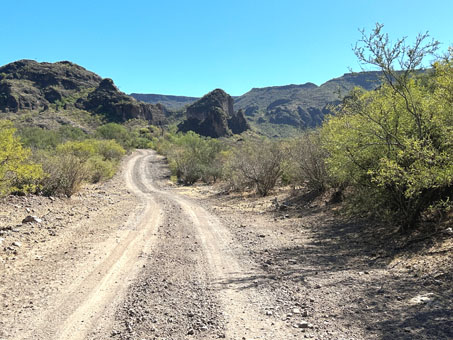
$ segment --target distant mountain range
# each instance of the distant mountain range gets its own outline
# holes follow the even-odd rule
[[[329,113],[329,106],[337,103],[355,87],[359,86],[367,90],[375,89],[380,83],[380,72],[360,72],[358,73],[347,73],[340,77],[332,79],[319,86],[312,83],[297,85],[278,86],[259,88],[254,88],[241,96],[234,97],[234,110],[242,109],[251,125],[267,134],[273,134],[274,130],[278,130],[280,135],[283,127],[288,126],[298,129],[319,126],[322,122],[325,115]],[[131,93],[131,96],[139,100],[155,104],[159,103],[170,109],[178,111],[198,100],[200,98],[167,95]]]
[[[168,109],[178,111],[186,106],[191,104],[200,99],[200,97],[195,97],[179,96],[171,95],[149,94],[131,93],[130,95],[136,99],[143,102],[152,103],[156,104],[159,103],[163,105]]]

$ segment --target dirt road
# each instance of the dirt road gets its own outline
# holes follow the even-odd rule
[[[451,283],[449,243],[437,245],[433,253],[428,246],[426,256],[419,260],[389,257],[372,231],[367,242],[366,227],[352,223],[342,223],[332,213],[310,203],[308,210],[275,211],[269,198],[259,199],[213,195],[211,187],[179,188],[170,183],[168,169],[163,158],[151,151],[139,150],[127,159],[120,174],[102,186],[89,188],[69,200],[51,199],[39,197],[11,198],[1,204],[0,229],[4,249],[0,254],[0,339],[92,340],[111,339],[121,340],[180,339],[279,339],[302,338],[325,339],[448,339],[451,335]],[[432,254],[443,254],[436,263],[446,261],[442,267],[423,272],[418,269],[421,261],[426,269]],[[43,222],[22,224],[21,220],[29,212],[42,218]]]
[[[130,210],[110,211],[112,220],[122,221],[114,228],[105,229],[107,217],[83,222],[80,233],[65,234],[60,241],[48,246],[44,256],[52,257],[57,266],[50,268],[47,260],[31,264],[32,257],[17,260],[8,282],[14,281],[19,285],[25,280],[23,290],[18,297],[30,296],[51,286],[57,287],[45,296],[45,302],[29,300],[31,308],[17,314],[17,308],[11,308],[12,313],[3,313],[1,339],[62,339],[151,338],[220,338],[241,339],[245,336],[258,339],[282,338],[281,332],[286,328],[278,320],[268,321],[262,309],[266,304],[266,297],[251,289],[241,289],[243,278],[261,274],[243,250],[232,251],[233,240],[228,230],[216,217],[194,202],[166,189],[166,170],[161,159],[151,151],[139,151],[128,160],[123,173],[124,183],[131,194],[127,206]],[[89,230],[94,242],[90,242],[89,257],[80,252],[69,258],[62,256],[83,238],[83,230]],[[6,282],[2,289],[2,295],[6,302],[12,288]],[[29,284],[31,270],[35,284]],[[10,303],[1,301],[7,308]]]

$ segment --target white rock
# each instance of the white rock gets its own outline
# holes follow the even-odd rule
[[[409,300],[410,303],[415,305],[416,304],[422,304],[427,303],[433,300],[434,298],[434,294],[432,293],[428,293],[426,294],[421,294],[416,296]]]

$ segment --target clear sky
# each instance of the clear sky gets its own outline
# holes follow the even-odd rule
[[[19,59],[32,59],[51,62],[63,60],[72,61],[104,77],[111,77],[120,89],[127,93],[134,92],[200,96],[216,88],[222,88],[232,95],[240,95],[255,87],[305,83],[310,82],[319,84],[348,72],[348,68],[360,70],[351,48],[360,36],[359,28],[371,29],[376,22],[381,22],[392,37],[414,37],[417,33],[427,31],[442,44],[443,51],[453,44],[453,1],[389,0],[239,0],[151,0],[145,1],[85,0],[69,1],[3,0],[1,4],[0,39],[0,66]]]

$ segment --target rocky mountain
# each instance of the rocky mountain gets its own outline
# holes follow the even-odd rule
[[[41,63],[31,60],[20,60],[0,67],[0,116],[11,118],[26,113],[32,113],[30,119],[38,119],[42,121],[50,117],[57,117],[61,123],[78,123],[83,125],[82,120],[86,123],[90,121],[121,122],[134,118],[144,119],[153,124],[162,124],[166,122],[166,111],[163,106],[140,102],[118,90],[111,79],[104,79],[80,66],[67,61],[52,63]]]
[[[236,107],[244,109],[247,116],[262,123],[267,122],[274,124],[285,124],[303,128],[318,126],[323,120],[325,115],[330,111],[328,106],[336,104],[355,87],[359,86],[369,90],[376,88],[380,83],[380,72],[362,72],[360,73],[351,73],[345,74],[341,77],[333,79],[319,86],[312,83],[308,83],[301,85],[292,85],[261,88],[255,88],[243,95],[237,98],[235,102]]]
[[[242,110],[235,112],[233,107],[234,103],[233,98],[221,89],[216,89],[186,108],[186,119],[182,123],[178,125],[179,130],[184,132],[189,131],[193,131],[201,135],[216,138],[241,133],[250,128]]]
[[[356,86],[369,90],[376,88],[380,83],[380,72],[360,72],[358,73],[347,73],[342,76],[328,81],[320,86],[310,83],[299,85],[292,85],[255,88],[241,96],[234,98],[234,104],[236,108],[243,110],[247,120],[258,130],[272,136],[277,128],[281,136],[281,130],[293,127],[298,129],[317,126],[321,124],[325,115],[329,113],[331,105],[335,105]],[[148,102],[165,104],[169,105],[174,109],[181,109],[186,105],[195,102],[198,98],[172,96],[131,94],[135,97]]]

